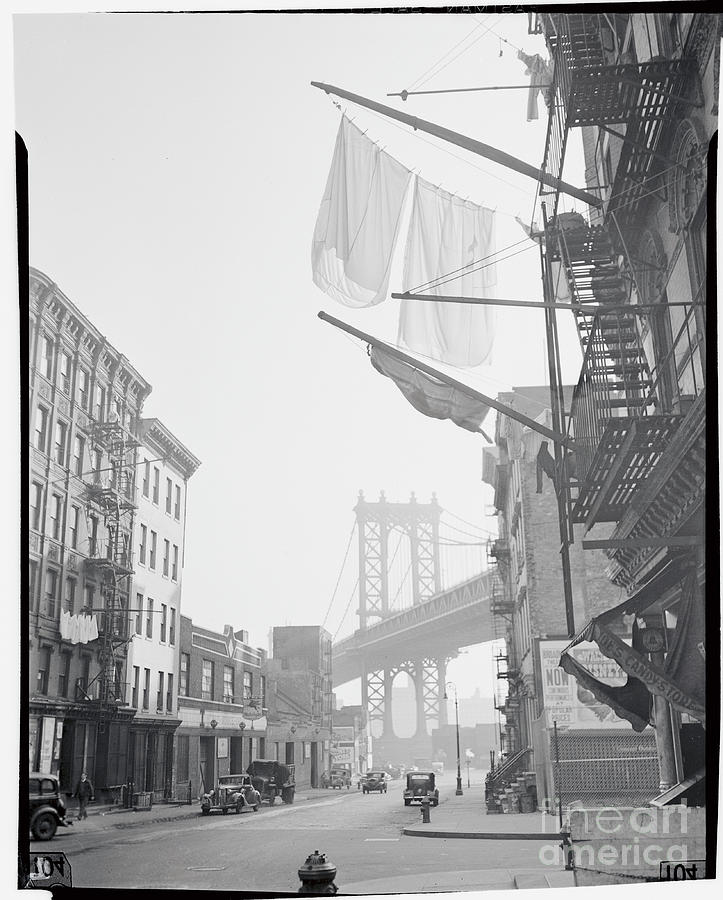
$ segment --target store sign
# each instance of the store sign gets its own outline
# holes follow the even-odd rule
[[[539,643],[544,705],[546,713],[547,726],[551,728],[556,721],[558,728],[591,729],[608,728],[631,729],[630,723],[616,715],[610,707],[599,702],[594,695],[558,665],[561,653],[569,645],[569,641],[544,640]],[[610,686],[619,686],[626,683],[627,675],[615,662],[602,654],[594,643],[580,643],[567,652],[597,679]]]
[[[331,749],[331,759],[334,764],[342,764],[347,763],[351,764],[353,761],[353,753],[354,747],[353,743],[345,742],[334,744]]]
[[[221,738],[221,737],[217,739],[217,755],[219,759],[228,757],[228,738]]]
[[[55,717],[43,717],[42,723],[42,737],[40,759],[40,771],[44,773],[51,773],[55,733]]]

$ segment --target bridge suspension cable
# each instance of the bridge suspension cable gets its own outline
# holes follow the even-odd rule
[[[343,560],[330,602],[322,623],[322,627],[324,627],[326,623],[334,602],[336,595],[347,560],[353,537],[356,530],[357,524],[356,520],[355,520],[350,533]]]
[[[336,638],[345,620],[349,610],[350,605],[356,594],[359,583],[359,578],[357,577],[356,581],[351,593],[346,607],[343,615],[335,632],[333,636],[332,641],[336,640]]]

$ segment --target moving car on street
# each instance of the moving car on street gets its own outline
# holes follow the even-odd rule
[[[332,767],[328,777],[328,786],[334,789],[341,789],[345,787],[349,789],[351,785],[351,774],[348,769],[340,767]]]
[[[431,772],[412,771],[407,773],[406,778],[406,786],[403,791],[404,805],[408,806],[415,802],[421,802],[427,798],[435,808],[439,801],[439,792],[435,785],[435,774]]]
[[[29,779],[29,808],[30,830],[34,839],[45,841],[53,838],[59,825],[64,826],[69,824],[66,820],[67,809],[61,796],[57,777],[50,774],[31,772]]]
[[[230,809],[240,813],[244,809],[250,809],[257,812],[261,802],[261,797],[259,793],[253,786],[250,776],[246,774],[220,776],[216,787],[210,791],[203,794],[201,798],[201,815],[208,815],[214,810],[219,810],[226,815]]]
[[[362,784],[362,792],[367,793],[376,792],[383,793],[387,793],[387,774],[383,771],[372,771],[367,774]]]

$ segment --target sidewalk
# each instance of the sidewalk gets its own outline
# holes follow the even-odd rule
[[[478,784],[464,790],[463,796],[456,796],[453,789],[446,790],[440,797],[440,806],[430,808],[430,823],[425,824],[420,821],[403,829],[405,835],[419,837],[503,840],[538,840],[551,841],[559,837],[559,823],[556,817],[541,812],[513,814],[487,814],[484,799],[484,787]]]
[[[69,807],[67,821],[71,823],[70,828],[77,833],[84,833],[102,831],[114,828],[122,828],[176,821],[200,817],[201,811],[199,800],[195,797],[192,804],[172,802],[155,804],[150,809],[144,810],[125,809],[116,805],[108,805],[100,806],[92,803],[88,808],[88,818],[81,821],[77,819],[78,806]],[[326,790],[308,788],[295,795],[294,803],[328,798],[337,793]],[[277,805],[283,806],[280,800]]]

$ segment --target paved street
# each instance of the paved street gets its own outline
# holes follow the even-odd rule
[[[103,827],[102,831],[85,822],[60,830],[51,845],[33,842],[32,850],[63,850],[71,861],[74,885],[81,887],[176,888],[238,889],[295,892],[299,886],[297,870],[312,850],[324,851],[339,871],[336,880],[339,890],[360,893],[456,889],[497,889],[513,887],[515,876],[551,871],[539,863],[539,844],[528,841],[422,839],[403,835],[401,829],[422,821],[419,807],[403,807],[401,781],[393,781],[387,794],[364,795],[352,789],[348,792],[309,792],[309,799],[287,806],[264,807],[257,813],[199,816],[130,827]],[[442,779],[440,807],[431,810],[431,816],[449,820],[449,813],[463,800],[454,796],[454,777],[449,773]],[[484,818],[482,786],[478,782],[466,796],[479,802],[480,818]],[[104,823],[122,819],[119,815],[104,817]]]

